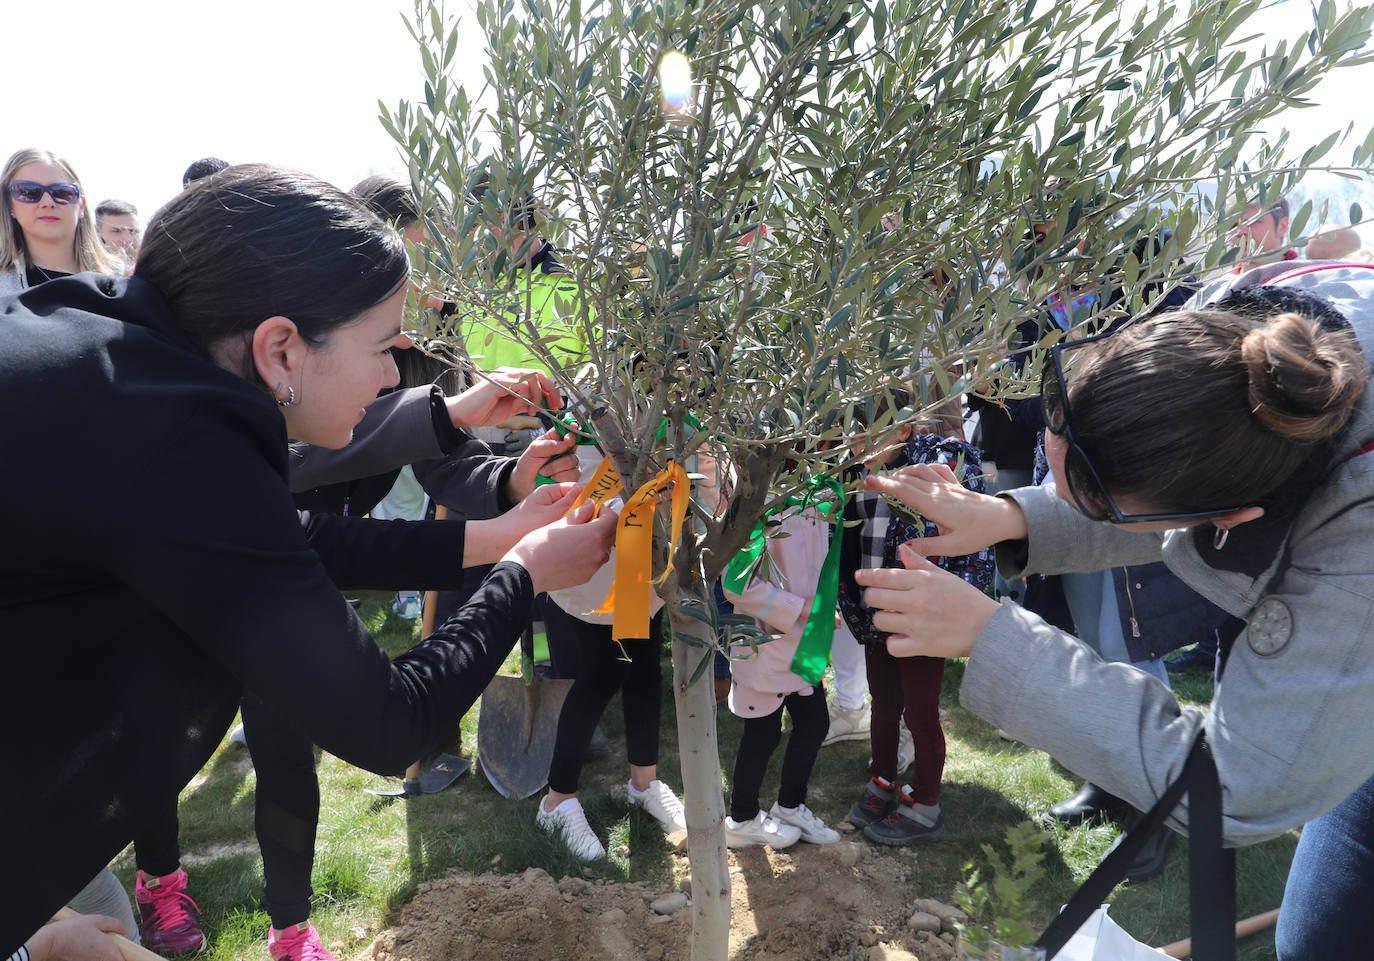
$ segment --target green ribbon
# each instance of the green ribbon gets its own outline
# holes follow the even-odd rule
[[[571,413],[556,414],[545,405],[546,415],[551,419],[553,428],[561,438],[576,430],[580,431],[581,427]],[[596,446],[597,442],[589,431],[577,433],[577,446]],[[655,437],[655,441],[664,439],[671,425],[670,419],[664,418]],[[687,425],[698,431],[702,430],[700,422],[689,410],[684,418]],[[554,483],[551,479],[541,473],[536,476],[536,487]]]
[[[819,684],[830,659],[834,630],[834,615],[837,599],[841,537],[837,533],[830,538],[829,547],[818,578],[812,607],[790,666],[792,672],[812,686]],[[724,577],[725,587],[738,595],[745,590],[766,546],[765,522],[771,516],[793,507],[803,510],[814,505],[823,516],[839,517],[845,497],[842,485],[835,478],[812,478],[807,481],[809,489],[803,498],[789,497],[769,508],[754,528],[747,543],[728,564]],[[817,496],[828,492],[834,493],[834,500],[820,500]]]

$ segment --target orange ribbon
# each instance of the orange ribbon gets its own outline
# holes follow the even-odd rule
[[[616,640],[648,638],[652,585],[662,584],[670,573],[688,506],[690,485],[685,468],[671,462],[666,468],[636,491],[627,501],[619,516],[616,540],[615,578],[606,598],[595,613],[613,613],[612,638]],[[673,489],[670,514],[668,562],[661,576],[651,579],[653,526],[658,495],[670,485]],[[623,489],[622,483],[607,457],[600,465],[573,506],[589,500],[601,505]]]

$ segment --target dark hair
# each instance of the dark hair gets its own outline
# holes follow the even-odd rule
[[[362,201],[378,216],[402,232],[420,220],[419,208],[410,185],[395,178],[384,175],[372,175],[359,182],[349,191],[352,195]]]
[[[98,222],[107,216],[137,215],[137,210],[135,206],[128,202],[116,199],[108,199],[101,202],[95,209],[95,215]]]
[[[1284,297],[1222,302],[1217,309],[1172,312],[1123,328],[1118,334],[1084,349],[1088,354],[1069,381],[1069,402],[1075,436],[1112,494],[1139,496],[1155,511],[1198,511],[1255,504],[1282,486],[1312,455],[1320,443],[1338,434],[1348,423],[1365,387],[1366,361],[1349,323],[1317,297],[1289,292]]]
[[[230,164],[224,160],[214,157],[206,157],[193,162],[184,172],[182,183],[184,189],[194,182],[228,168]]]
[[[190,340],[207,356],[222,340],[250,333],[269,316],[288,316],[308,343],[318,343],[391,295],[407,281],[409,268],[403,239],[359,201],[328,184],[298,172],[265,165],[236,165],[180,194],[154,215],[132,273],[158,287]]]
[[[527,233],[537,229],[536,202],[532,193],[526,190],[521,203],[512,205],[509,228]],[[466,202],[470,206],[481,205],[488,188],[490,177],[486,170],[475,167],[469,170],[470,181],[468,181]]]

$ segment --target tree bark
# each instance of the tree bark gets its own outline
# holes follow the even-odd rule
[[[699,584],[677,591],[669,603],[674,636],[672,644],[673,678],[691,877],[691,895],[694,914],[691,954],[692,961],[727,961],[731,915],[731,890],[724,832],[724,805],[716,723],[716,707],[710,666],[695,683],[689,683],[703,656],[713,656],[714,651],[691,645],[682,639],[684,634],[700,637],[710,629],[701,622],[677,612],[676,608],[689,595],[703,591]],[[690,600],[708,605],[714,602],[711,598],[691,596]]]

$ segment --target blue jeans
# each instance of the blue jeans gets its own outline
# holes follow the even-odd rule
[[[1277,955],[1280,961],[1297,961],[1301,959],[1369,957],[1370,947],[1366,914],[1374,903],[1374,778],[1369,779],[1333,810],[1308,823],[1303,830],[1289,873],[1276,932]]]

